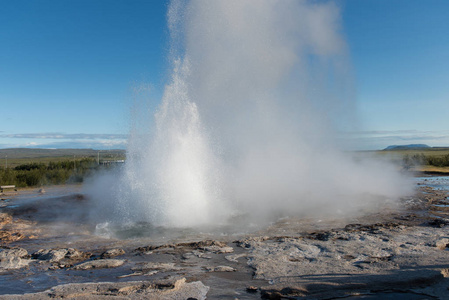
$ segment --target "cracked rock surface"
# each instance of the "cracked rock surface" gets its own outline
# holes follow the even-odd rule
[[[113,299],[258,299],[298,299],[303,298],[322,299],[349,298],[370,295],[400,295],[408,299],[445,299],[449,286],[449,218],[444,217],[449,211],[444,209],[448,200],[446,192],[422,187],[415,196],[403,200],[402,210],[389,209],[376,213],[339,219],[283,218],[268,226],[247,233],[235,234],[181,234],[175,237],[121,239],[95,235],[82,217],[62,220],[58,215],[58,230],[54,230],[48,203],[42,213],[40,208],[52,191],[49,187],[33,207],[32,202],[23,207],[5,209],[0,215],[0,226],[22,238],[12,239],[5,233],[0,250],[0,299],[45,299],[50,298]],[[71,208],[80,208],[88,201],[76,193],[72,196],[64,196],[60,200]],[[58,197],[51,197],[48,201],[58,201]]]

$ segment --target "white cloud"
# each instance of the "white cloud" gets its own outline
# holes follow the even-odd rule
[[[12,134],[0,134],[0,148],[82,148],[105,149],[126,149],[127,141],[128,136],[124,134],[91,134],[79,133],[75,134],[55,133],[16,133]]]
[[[83,140],[79,141],[67,141],[44,143],[46,142],[38,143],[34,142],[22,144],[11,145],[7,145],[8,148],[19,148],[23,147],[28,148],[43,148],[48,149],[52,148],[57,149],[68,148],[79,149],[83,148],[100,149],[100,150],[105,149],[125,149],[127,144],[126,142],[120,141],[90,141]],[[6,145],[0,145],[1,147]]]
[[[127,139],[128,136],[125,134],[91,134],[79,133],[75,134],[55,133],[23,133],[19,134],[0,134],[0,138],[15,138],[38,139],[69,139],[73,140],[82,139],[112,139],[110,140],[119,139]]]

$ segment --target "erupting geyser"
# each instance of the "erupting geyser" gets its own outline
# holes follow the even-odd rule
[[[141,108],[139,117],[152,121],[134,126],[129,142],[127,163],[122,173],[112,178],[101,177],[96,181],[110,187],[98,197],[104,220],[122,223],[143,221],[156,225],[175,227],[192,227],[208,224],[224,223],[232,217],[240,215],[262,219],[274,216],[356,212],[362,208],[375,207],[381,202],[392,202],[409,191],[409,185],[391,166],[372,161],[354,161],[349,154],[339,151],[335,137],[338,130],[350,128],[354,110],[347,60],[345,43],[340,34],[340,17],[338,8],[333,2],[286,0],[237,0],[207,1],[194,0],[190,1],[172,1],[169,7],[168,20],[171,37],[171,79],[167,85],[159,108],[153,113]],[[109,180],[119,180],[119,185]]]

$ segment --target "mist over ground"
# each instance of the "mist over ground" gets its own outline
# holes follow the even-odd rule
[[[118,224],[147,222],[156,226],[177,227],[194,227],[213,224],[227,224],[232,219],[240,216],[250,220],[271,220],[284,216],[313,216],[355,214],[379,209],[386,204],[394,206],[398,198],[412,192],[412,185],[395,167],[387,163],[370,159],[355,160],[336,139],[337,131],[356,127],[356,104],[353,90],[351,70],[346,43],[342,35],[340,9],[334,2],[284,1],[198,1],[171,1],[167,15],[171,43],[169,56],[171,75],[157,111],[150,111],[144,100],[136,104],[127,153],[127,160],[123,170],[99,176],[86,188],[97,207],[91,214],[97,221]]]

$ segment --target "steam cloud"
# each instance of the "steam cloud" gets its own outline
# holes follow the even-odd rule
[[[160,106],[155,114],[139,106],[129,142],[126,166],[121,173],[102,176],[96,180],[96,186],[109,186],[98,195],[93,195],[100,207],[104,219],[121,223],[142,221],[169,227],[186,227],[225,222],[232,216],[241,215],[262,219],[276,216],[333,213],[355,213],[361,209],[374,208],[385,202],[392,202],[409,192],[410,185],[391,165],[372,160],[356,161],[347,153],[340,151],[335,136],[337,130],[349,128],[354,120],[354,106],[346,45],[340,33],[341,28],[339,9],[333,2],[240,0],[210,1],[203,0],[181,1],[174,0],[169,6],[168,21],[171,37],[171,80],[166,86]]]

